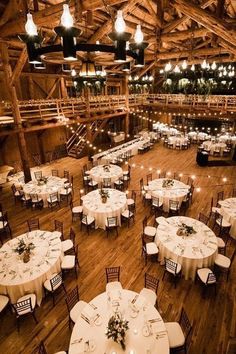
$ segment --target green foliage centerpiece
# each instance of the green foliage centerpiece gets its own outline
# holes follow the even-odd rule
[[[165,188],[169,188],[173,186],[174,184],[174,180],[172,179],[164,179],[162,183],[162,187]]]
[[[129,329],[128,324],[129,323],[127,320],[123,319],[121,314],[117,312],[109,319],[107,330],[106,333],[107,338],[113,338],[111,339],[122,346],[120,347],[124,350],[126,349],[125,340],[126,331]]]
[[[16,249],[13,250],[20,255],[23,255],[23,262],[25,263],[29,262],[30,258],[30,253],[35,247],[35,246],[32,242],[28,243],[25,242],[24,239],[20,239],[16,248]]]
[[[106,190],[102,188],[99,190],[99,193],[101,197],[102,203],[106,203],[108,198],[109,198],[109,194],[108,190]]]
[[[177,231],[177,235],[180,236],[189,236],[196,233],[196,232],[192,226],[189,226],[184,223],[183,222]]]
[[[47,183],[48,179],[48,177],[40,177],[42,178],[38,179],[38,185],[43,185]]]
[[[108,165],[103,165],[103,168],[104,172],[110,172],[110,166]]]

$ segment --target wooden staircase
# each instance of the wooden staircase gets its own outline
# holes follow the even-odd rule
[[[78,158],[82,155],[87,144],[87,129],[85,124],[78,123],[77,129],[76,130],[67,141],[66,145],[68,156],[75,157],[73,158]],[[104,119],[102,120],[98,120],[94,121],[89,125],[90,133],[91,139],[90,137],[89,143],[93,142],[97,136],[99,132],[106,124],[109,119]]]

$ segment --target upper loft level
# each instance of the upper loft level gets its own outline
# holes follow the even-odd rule
[[[19,108],[22,120],[22,126],[25,132],[50,128],[67,124],[84,123],[89,123],[94,121],[119,116],[126,114],[131,110],[138,107],[147,111],[151,109],[159,112],[183,115],[187,117],[196,118],[200,117],[209,119],[226,118],[232,120],[236,120],[236,96],[224,96],[212,95],[208,96],[194,95],[170,94],[138,94],[134,95],[129,95],[128,101],[125,95],[112,95],[90,96],[88,101],[84,97],[74,98],[33,100],[23,101],[19,101]],[[0,135],[15,133],[20,129],[14,124],[12,108],[10,102],[4,101],[1,105],[0,130]]]

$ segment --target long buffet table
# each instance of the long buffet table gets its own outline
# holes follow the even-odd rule
[[[132,156],[138,154],[138,148],[150,142],[150,138],[144,139],[142,137],[130,141],[113,148],[107,150],[92,156],[93,162],[97,161],[102,164],[107,163],[108,163],[117,157],[125,153],[130,152],[131,157]]]

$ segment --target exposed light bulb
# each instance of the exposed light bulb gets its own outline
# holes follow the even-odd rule
[[[161,74],[165,73],[164,72],[164,70],[162,69],[158,72]]]
[[[186,60],[184,60],[182,64],[182,68],[185,70],[186,70],[188,65]]]
[[[204,60],[201,65],[202,69],[206,69],[207,67],[207,63],[205,59]]]
[[[174,69],[175,74],[176,73],[180,73],[180,69],[178,65],[176,65]]]
[[[216,61],[214,61],[211,66],[211,69],[214,70],[218,67],[217,66],[215,62]]]
[[[74,76],[72,77],[76,76],[76,71],[77,70],[73,69],[71,71],[71,76]]]
[[[192,64],[191,69],[191,71],[195,71],[195,66],[196,65]]]
[[[32,36],[36,36],[38,35],[37,31],[37,27],[34,22],[33,19],[32,14],[28,13],[27,16],[27,21],[25,25],[25,29],[28,35]]]
[[[61,23],[65,28],[69,28],[73,26],[73,18],[70,12],[68,4],[64,4],[63,7],[63,12],[61,18]]]
[[[123,33],[125,30],[125,26],[126,28],[125,22],[123,18],[122,10],[118,10],[117,13],[117,15],[116,20],[114,25],[115,27],[116,32],[121,33]]]
[[[135,42],[138,44],[143,42],[143,37],[144,39],[143,33],[141,29],[141,25],[139,25],[141,24],[137,25],[136,30],[134,37]]]
[[[151,74],[149,77],[149,81],[153,81],[154,79],[154,78]]]
[[[171,70],[172,66],[170,62],[168,62],[165,66],[164,70],[167,72]]]

